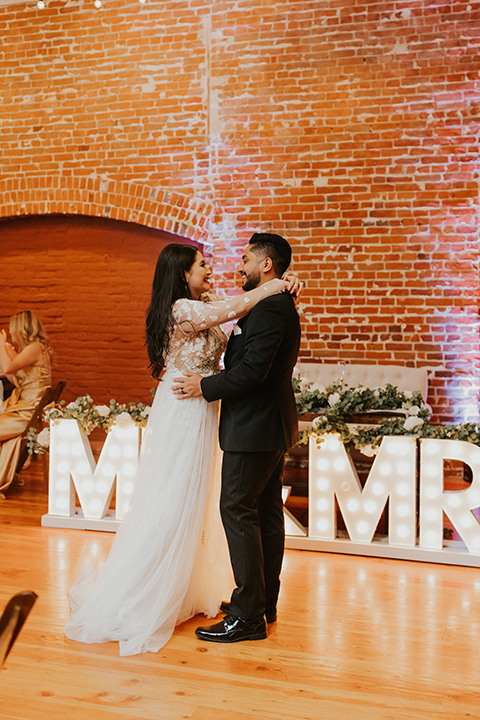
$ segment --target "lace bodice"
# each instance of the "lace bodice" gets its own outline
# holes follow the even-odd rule
[[[219,317],[217,307],[220,303],[211,304],[207,302],[182,299],[176,302],[173,308],[174,328],[170,343],[166,366],[166,371],[173,368],[180,370],[187,370],[198,373],[204,376],[213,374],[218,371],[220,358],[226,346],[227,338],[225,334],[218,325],[211,325],[212,321],[218,323]],[[222,321],[227,321],[228,317]]]
[[[206,376],[218,371],[220,358],[226,346],[227,338],[219,326],[224,323],[244,316],[260,300],[284,289],[284,284],[279,280],[272,280],[260,287],[240,295],[221,300],[205,297],[201,300],[194,300],[183,298],[176,301],[172,309],[174,324],[165,369],[187,370]]]

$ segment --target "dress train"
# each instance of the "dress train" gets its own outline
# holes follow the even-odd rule
[[[201,612],[212,618],[218,613],[220,602],[229,597],[234,584],[225,537],[219,513],[220,463],[217,435],[218,425],[218,407],[216,403],[207,404],[202,398],[179,400],[172,392],[171,383],[178,370],[172,368],[165,375],[157,391],[144,435],[136,483],[131,505],[117,532],[105,564],[93,573],[83,569],[80,577],[68,591],[72,614],[64,630],[68,638],[82,642],[95,643],[114,640],[120,642],[120,655],[130,655],[147,651],[156,652],[169,640],[176,625]]]

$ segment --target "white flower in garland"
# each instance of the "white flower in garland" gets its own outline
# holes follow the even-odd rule
[[[49,428],[45,428],[38,434],[37,441],[42,447],[47,448],[49,447],[50,443],[50,430]]]
[[[424,421],[420,418],[410,415],[406,420],[403,426],[406,430],[411,430],[415,427],[424,424]]]
[[[404,408],[409,416],[416,416],[419,414],[420,410],[421,409],[417,406],[405,407],[404,405]]]
[[[120,413],[120,414],[116,416],[116,423],[117,427],[121,428],[125,428],[131,426],[133,422],[133,421],[129,413],[124,411]]]
[[[332,407],[333,407],[339,402],[340,398],[340,393],[336,392],[331,394],[328,397],[328,402],[331,408]]]
[[[110,409],[108,406],[104,405],[96,405],[95,408],[98,414],[102,417],[107,417],[110,413]]]
[[[148,406],[141,411],[140,415],[145,418],[146,418],[149,416],[151,409],[151,408],[152,407]]]
[[[360,448],[360,452],[366,456],[368,457],[372,457],[377,455],[379,448],[375,448],[370,444],[368,444]]]
[[[80,408],[76,401],[72,401],[67,405],[65,409],[68,410],[79,410]]]

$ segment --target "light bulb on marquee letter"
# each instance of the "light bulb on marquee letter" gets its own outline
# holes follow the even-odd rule
[[[421,445],[420,523],[420,547],[440,551],[443,546],[443,511],[448,516],[454,527],[461,537],[470,553],[480,555],[480,525],[471,510],[478,508],[480,504],[480,447],[464,441],[451,440],[422,439]],[[472,469],[473,479],[469,488],[458,492],[444,491],[444,463],[445,459],[462,461]]]
[[[75,515],[75,487],[85,519],[100,519],[107,513],[117,478],[115,519],[119,520],[123,519],[133,491],[133,482],[137,469],[140,441],[140,429],[133,422],[125,427],[113,426],[107,436],[99,459],[96,466],[88,439],[75,420],[62,419],[51,423],[50,461],[49,466],[49,515],[68,517]]]
[[[318,445],[315,436],[310,437],[309,520],[309,536],[333,541],[336,537],[336,522],[335,501],[336,497],[350,537],[353,542],[369,543],[372,539],[386,503],[389,498],[389,545],[414,548],[416,521],[415,513],[416,465],[416,444],[412,438],[398,437],[384,437],[363,490],[354,466],[338,435],[330,435]]]

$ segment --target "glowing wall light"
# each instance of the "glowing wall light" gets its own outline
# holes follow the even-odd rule
[[[421,443],[420,523],[420,546],[429,549],[443,549],[443,511],[447,515],[458,533],[461,537],[470,553],[480,555],[480,525],[471,510],[480,507],[480,448],[470,443],[456,440],[446,440],[424,439]],[[472,469],[473,479],[470,487],[461,491],[444,491],[444,464],[445,459],[462,461]]]
[[[109,507],[115,485],[116,477],[116,504],[115,517],[118,521],[124,517],[133,491],[140,444],[140,429],[133,423],[120,427],[114,425],[107,435],[97,465],[96,465],[88,439],[76,420],[62,420],[51,424],[50,430],[51,434],[49,472],[49,515],[69,517],[75,514],[75,488],[85,519],[99,519],[105,516]]]
[[[416,515],[415,499],[416,483],[416,443],[411,437],[384,437],[363,490],[353,463],[344,446],[339,435],[333,434],[326,437],[318,447],[315,437],[310,437],[309,462],[310,471],[309,482],[309,536],[329,540],[336,539],[336,498],[351,540],[355,542],[369,543],[372,539],[388,498],[389,500],[389,528],[388,541],[390,545],[405,547],[415,547]]]

